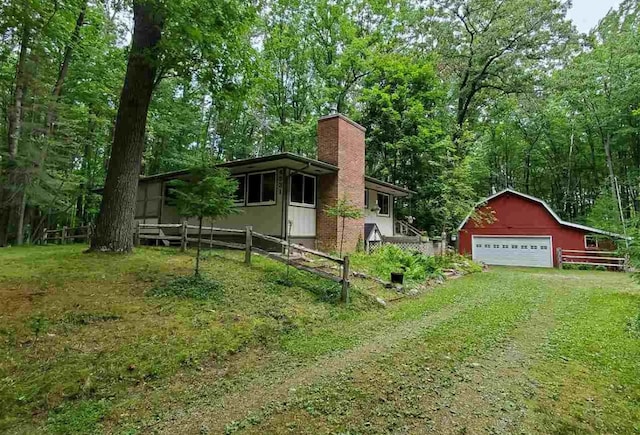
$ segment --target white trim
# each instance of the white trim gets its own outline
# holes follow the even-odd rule
[[[479,238],[538,238],[549,239],[550,243],[549,256],[551,261],[550,263],[552,268],[555,267],[554,253],[554,249],[553,236],[549,235],[472,235],[471,242],[471,249],[472,259],[475,260],[474,250],[475,246],[474,239]],[[526,265],[522,267],[527,267]]]
[[[628,240],[629,238],[619,234],[613,233],[582,225],[563,221],[551,208],[546,202],[538,198],[515,191],[511,189],[505,189],[477,203],[474,207],[473,211],[468,214],[467,216],[459,226],[457,230],[459,233],[466,224],[475,210],[481,206],[498,197],[506,193],[510,193],[538,203],[544,206],[546,210],[550,213],[557,222],[561,225],[593,233],[605,235],[611,237]]]
[[[378,195],[382,195],[387,197],[388,199],[388,213],[385,214],[380,212],[377,213],[377,216],[386,217],[390,217],[391,215],[391,200],[392,196],[390,194],[382,192],[376,191],[376,205],[381,208],[379,203],[378,205]]]
[[[274,205],[277,203],[278,189],[278,176],[276,170],[267,170],[265,171],[253,172],[245,174],[246,178],[245,187],[245,201],[246,207],[261,206]],[[273,172],[274,176],[274,201],[249,202],[249,179],[251,176],[268,174]],[[261,186],[260,196],[262,201],[262,193],[263,177],[261,177],[261,181],[260,188]]]
[[[587,244],[587,238],[589,237],[593,237],[593,235],[585,234],[584,237],[584,245],[585,249],[599,249],[599,245],[598,240],[597,238],[594,238],[596,246],[595,247],[589,247]]]
[[[294,173],[289,175],[289,193],[288,197],[289,201],[289,205],[297,207],[308,208],[316,208],[317,198],[317,177],[314,175],[302,173]],[[302,189],[303,201],[304,199],[304,186],[305,184],[304,177],[309,177],[314,179],[313,204],[295,202],[291,200],[292,190],[292,184],[291,180],[294,175],[299,175],[303,177],[303,182]]]

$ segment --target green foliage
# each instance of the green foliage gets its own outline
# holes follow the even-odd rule
[[[28,326],[34,336],[36,342],[40,336],[45,333],[49,330],[50,323],[46,316],[41,314],[37,314],[29,318],[28,322]]]
[[[220,300],[223,295],[223,288],[220,282],[199,275],[188,277],[179,277],[171,280],[163,284],[153,288],[147,294],[153,297],[174,297],[184,299],[207,300]]]
[[[234,203],[234,197],[237,187],[237,182],[229,177],[228,172],[209,164],[205,164],[194,168],[190,170],[188,180],[171,180],[171,188],[176,197],[175,204],[181,216],[188,217],[209,218],[213,220],[227,216],[235,212]]]
[[[356,206],[347,199],[346,194],[342,199],[338,199],[334,205],[329,205],[325,206],[325,212],[328,216],[340,218],[341,222],[342,231],[340,232],[341,236],[339,252],[340,257],[342,257],[344,237],[344,230],[346,219],[360,219],[363,215],[363,211],[360,207]]]
[[[398,216],[416,216],[416,226],[433,236],[454,229],[478,199],[507,186],[545,199],[563,218],[612,229],[619,227],[613,202],[616,179],[625,216],[632,219],[638,210],[640,105],[639,9],[636,1],[626,0],[610,12],[589,35],[579,35],[564,16],[569,3],[556,0],[449,0],[430,2],[343,0],[267,0],[263,2],[178,0],[151,2],[165,20],[158,60],[158,78],[149,110],[142,171],[146,175],[188,168],[212,156],[220,162],[287,151],[316,157],[316,118],[339,110],[367,127],[367,170],[370,175],[415,190],[416,196],[395,203]],[[17,66],[22,41],[27,49],[20,140],[17,164],[28,173],[25,232],[38,233],[42,228],[93,222],[100,200],[93,190],[103,185],[128,50],[131,2],[6,0],[0,15],[0,110],[8,115],[17,83]],[[51,98],[67,48],[72,55],[59,98]],[[0,156],[7,162],[8,116],[0,126]],[[86,18],[77,38],[72,37],[77,18],[86,3]],[[48,109],[55,111],[53,134],[44,134]]]
[[[378,249],[372,254],[361,253],[350,256],[354,270],[363,269],[384,280],[390,280],[390,273],[404,273],[406,281],[422,282],[429,278],[441,276],[444,269],[452,269],[467,273],[472,273],[482,271],[482,267],[476,263],[462,256],[455,254],[449,254],[445,256],[427,256],[415,251],[404,250],[394,245],[388,244]]]
[[[176,195],[175,202],[179,214],[184,217],[198,217],[198,239],[202,239],[202,226],[204,217],[214,220],[237,213],[234,203],[235,193],[237,189],[237,181],[230,178],[227,171],[216,167],[211,163],[206,163],[190,170],[187,181],[179,179],[171,181],[172,191]],[[201,254],[199,241],[196,257],[195,275],[199,275],[200,254]]]
[[[77,404],[70,403],[62,406],[54,410],[48,419],[47,424],[48,429],[53,433],[60,434],[79,434],[86,433],[87,429],[99,427],[99,423],[106,417],[110,406],[109,401],[103,399],[99,400],[94,400],[84,401]]]
[[[325,207],[325,211],[328,216],[334,217],[338,217],[342,219],[358,219],[363,216],[363,212],[360,207],[356,206],[345,197],[341,199],[337,200],[334,205],[328,205]]]

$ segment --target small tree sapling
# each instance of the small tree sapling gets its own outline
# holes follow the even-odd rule
[[[363,215],[363,210],[349,201],[345,195],[342,199],[340,199],[332,206],[326,206],[325,211],[329,217],[337,217],[342,220],[341,225],[342,229],[341,233],[340,248],[340,257],[342,257],[344,237],[344,232],[346,219],[360,219]]]
[[[213,220],[228,216],[236,212],[234,205],[234,200],[237,187],[237,182],[229,177],[228,172],[208,164],[193,168],[190,172],[191,178],[187,180],[175,180],[171,182],[171,189],[175,196],[175,202],[179,214],[184,217],[198,217],[198,237],[195,272],[195,277],[199,276],[200,257],[203,219],[208,218]]]

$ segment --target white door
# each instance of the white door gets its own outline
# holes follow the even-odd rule
[[[553,267],[553,259],[552,240],[550,236],[519,236],[515,237],[497,236],[472,236],[472,256],[473,260],[480,261],[490,265],[525,266],[530,267]]]

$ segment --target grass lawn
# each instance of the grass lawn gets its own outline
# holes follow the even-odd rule
[[[291,270],[292,286],[282,286],[285,266],[256,256],[252,268],[242,264],[242,253],[208,252],[202,271],[221,283],[221,290],[208,300],[150,296],[149,291],[176,276],[189,275],[193,264],[193,253],[181,254],[174,250],[147,248],[127,257],[82,253],[82,245],[0,249],[0,432],[17,433],[284,433],[640,433],[640,289],[627,275],[615,273],[497,268],[452,281],[413,298],[401,298],[382,308],[372,300],[371,293],[389,299],[397,296],[364,281],[355,281],[350,307],[338,305],[339,286]]]

